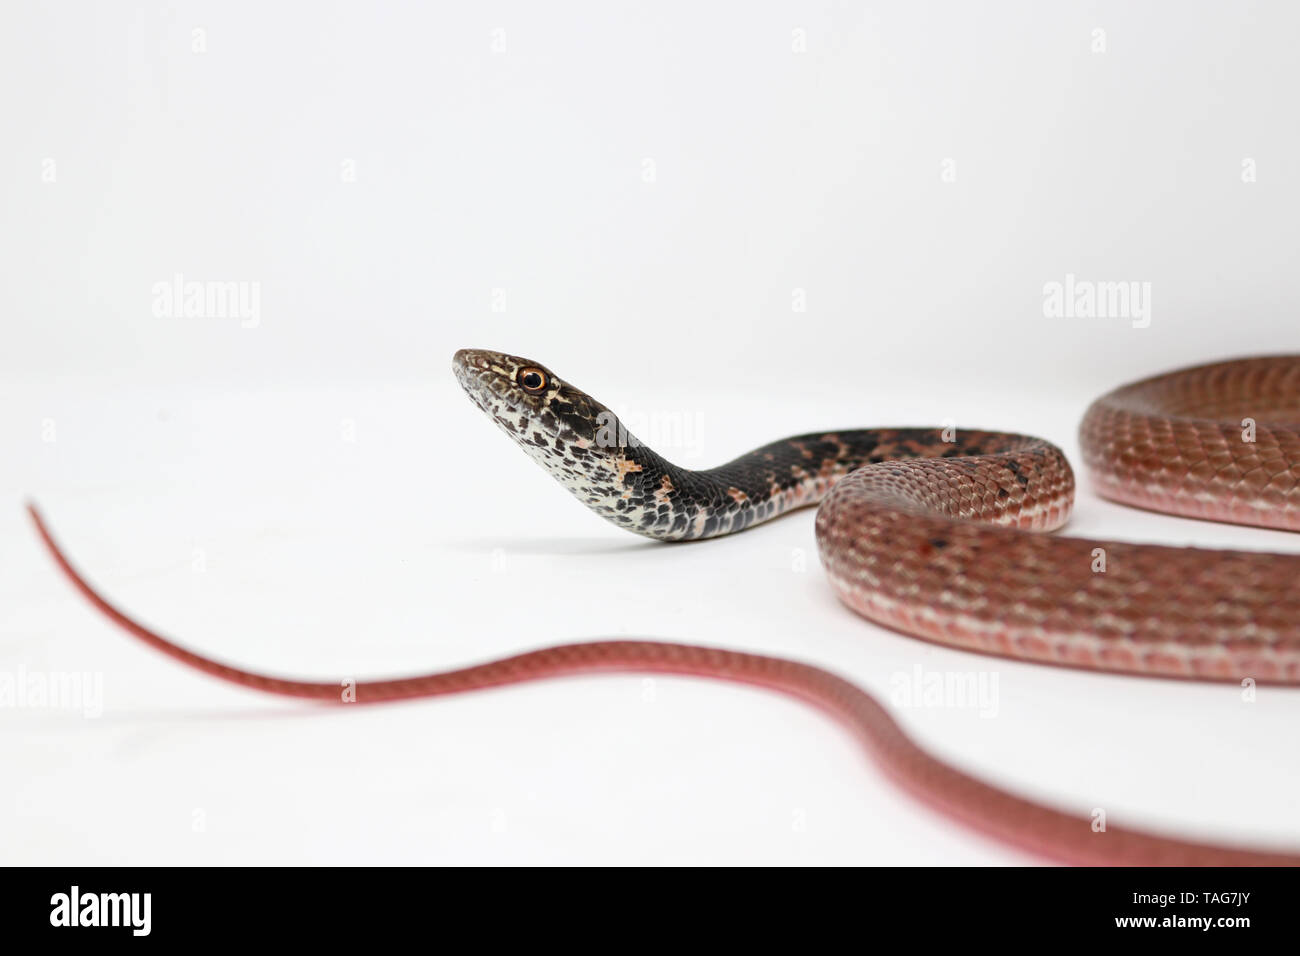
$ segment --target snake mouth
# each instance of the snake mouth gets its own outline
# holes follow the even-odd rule
[[[483,351],[471,349],[458,349],[453,356],[452,370],[458,382],[467,390],[471,390],[471,386],[481,378],[482,374],[490,370],[491,366],[490,360]]]
[[[461,386],[479,408],[489,414],[493,411],[493,405],[505,404],[512,411],[522,411],[517,403],[511,400],[510,389],[507,379],[507,374],[493,358],[495,354],[480,349],[460,349],[455,352],[452,365],[453,373]]]

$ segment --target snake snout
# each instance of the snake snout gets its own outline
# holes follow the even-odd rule
[[[477,349],[459,349],[453,355],[453,371],[457,373],[473,369],[488,369],[490,362],[485,351]]]
[[[484,388],[492,386],[493,353],[478,349],[459,349],[454,353],[452,365],[453,373],[460,386],[472,395]]]

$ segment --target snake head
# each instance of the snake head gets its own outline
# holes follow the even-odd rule
[[[687,520],[673,512],[668,500],[674,487],[669,471],[673,467],[630,435],[608,408],[535,361],[495,351],[464,349],[454,354],[453,371],[470,398],[534,460],[586,506],[618,525],[651,537],[682,537]]]
[[[496,422],[498,426],[535,457],[549,458],[558,455],[561,460],[570,446],[586,450],[595,448],[597,433],[612,414],[601,404],[535,361],[501,352],[463,348],[455,353],[453,367],[456,378],[477,406]]]

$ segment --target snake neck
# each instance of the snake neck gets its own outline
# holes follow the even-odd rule
[[[798,508],[819,504],[839,480],[860,467],[907,458],[949,458],[996,453],[1018,446],[1028,439],[1000,433],[931,428],[869,429],[812,433],[774,442],[712,469],[696,471],[677,466],[620,429],[615,443],[602,442],[598,433],[595,448],[583,449],[574,462],[556,469],[554,459],[542,462],[566,488],[598,514],[620,527],[657,540],[675,541],[708,538],[738,532]]]

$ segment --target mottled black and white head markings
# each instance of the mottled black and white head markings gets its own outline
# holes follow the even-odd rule
[[[673,487],[667,471],[673,467],[626,432],[612,411],[533,360],[493,351],[467,349],[456,352],[453,365],[457,379],[478,407],[567,489],[592,510],[623,527],[656,537],[666,537],[659,506],[669,507],[665,496]],[[646,485],[653,475],[654,489]]]
[[[549,469],[553,469],[552,458],[562,466],[574,447],[581,450],[580,459],[594,445],[601,413],[608,411],[589,396],[570,385],[536,362],[498,352],[464,349],[455,354],[453,366],[457,379],[476,404],[517,442]]]
[[[534,361],[498,352],[466,349],[455,353],[454,374],[476,404],[506,433],[574,495],[596,513],[622,527],[662,541],[704,538],[740,531],[789,510],[820,502],[835,482],[857,468],[901,458],[944,458],[985,453],[1006,436],[965,430],[955,439],[936,428],[892,428],[812,433],[772,443],[716,468],[697,471],[677,467],[636,440],[608,408]]]

